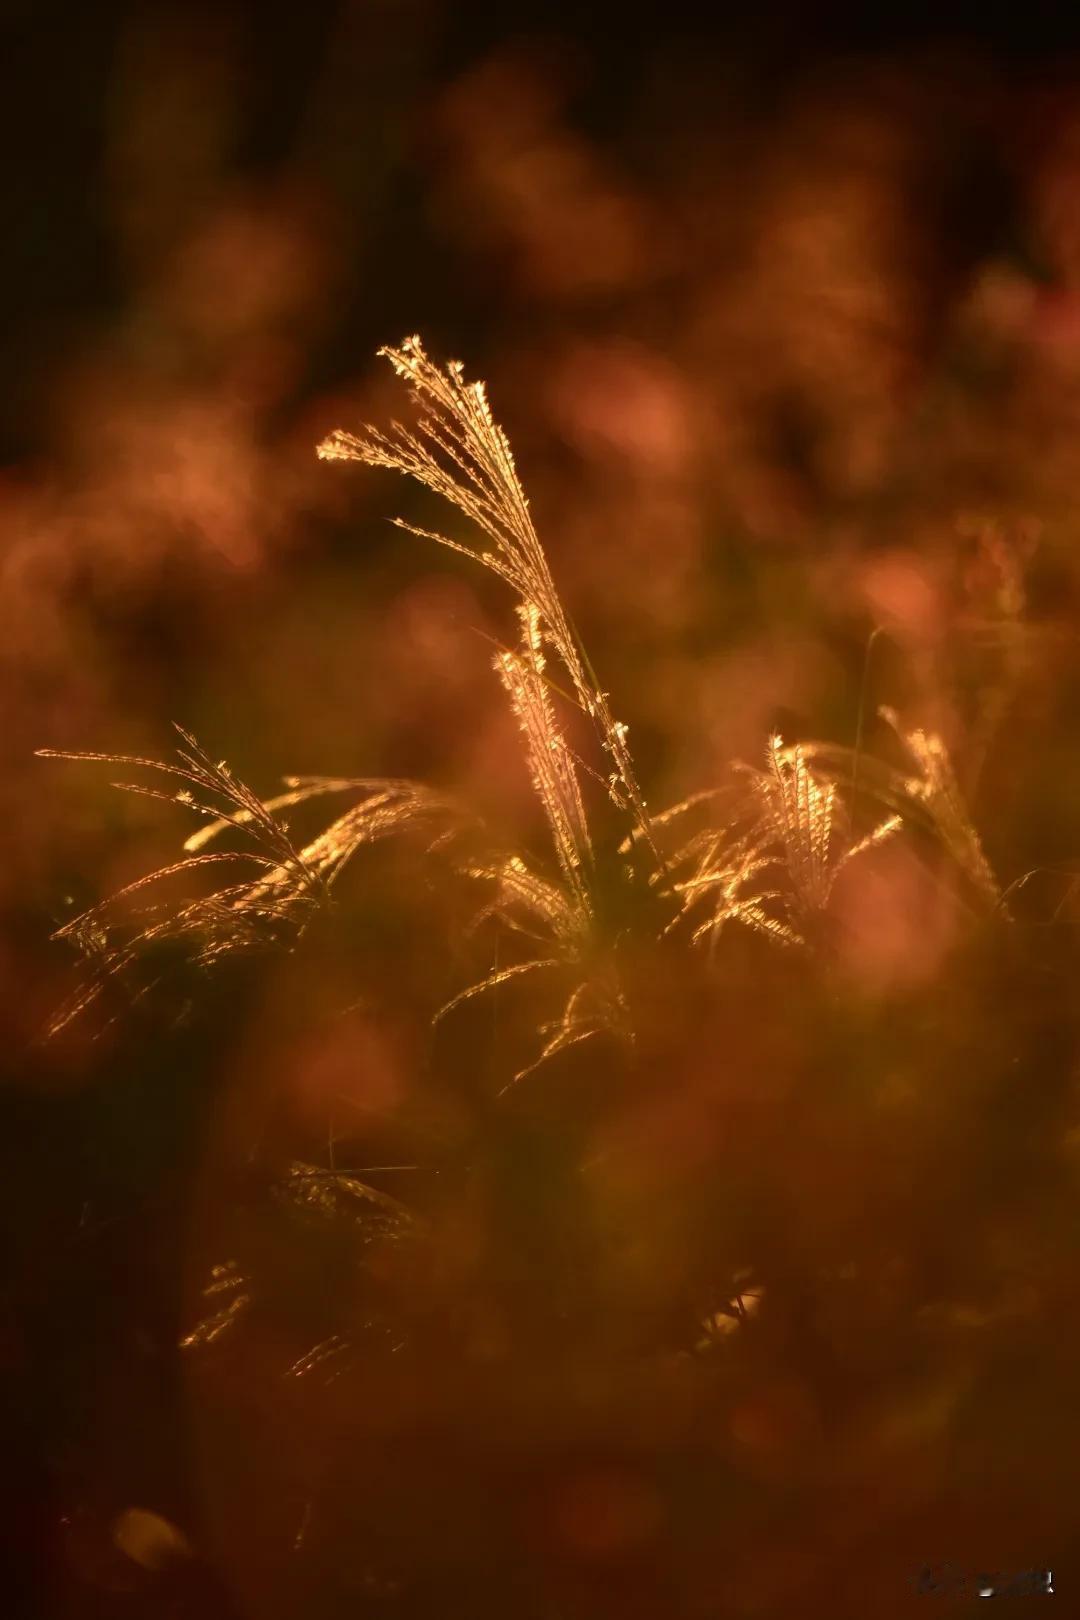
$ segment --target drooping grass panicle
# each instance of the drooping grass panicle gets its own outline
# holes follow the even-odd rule
[[[976,895],[997,914],[1008,917],[1002,888],[985,854],[982,843],[964,799],[946,744],[939,733],[919,727],[906,727],[892,708],[883,705],[877,712],[894,732],[911,760],[913,769],[904,769],[865,753],[859,761],[860,791],[897,815],[901,821],[935,838]],[[852,750],[835,745],[816,743],[803,745],[803,751],[817,770],[833,780],[841,780],[851,769]]]
[[[525,974],[551,968],[558,968],[562,965],[558,957],[535,957],[494,970],[482,979],[458,992],[439,1008],[432,1022],[438,1022],[457,1007],[478,996],[491,991]]]
[[[300,855],[288,837],[285,825],[275,818],[268,805],[239,780],[224,761],[214,762],[188,731],[176,724],[179,739],[176,762],[98,751],[38,750],[38,756],[110,764],[152,771],[187,784],[170,793],[144,783],[119,781],[112,784],[121,790],[176,803],[210,819],[216,827],[242,827],[246,834],[274,860],[293,871],[300,882],[310,881],[311,875],[304,867]],[[184,847],[197,849],[200,839]]]
[[[209,1281],[202,1290],[202,1297],[207,1302],[204,1313],[190,1330],[179,1339],[179,1349],[186,1351],[203,1351],[233,1332],[237,1325],[250,1311],[254,1297],[251,1277],[233,1260],[215,1264],[212,1268]]]
[[[565,887],[534,871],[519,854],[505,854],[485,861],[472,863],[466,869],[470,877],[493,885],[493,893],[476,917],[477,924],[489,917],[497,918],[505,927],[546,943],[554,942],[561,955],[576,959],[581,953],[587,916]]]
[[[446,797],[408,781],[334,778],[290,778],[288,792],[263,801],[222,762],[214,762],[188,733],[177,727],[181,738],[176,763],[134,756],[84,751],[40,750],[44,756],[87,760],[152,771],[184,784],[171,793],[137,781],[113,785],[182,806],[208,821],[184,842],[185,858],[141,877],[67,923],[55,935],[78,948],[91,969],[68,1003],[53,1017],[48,1033],[56,1033],[97,1000],[110,981],[145,962],[157,947],[174,944],[195,967],[207,969],[226,956],[279,943],[302,932],[317,907],[325,903],[342,868],[362,846],[411,828],[426,827],[440,838],[457,833],[468,819]],[[349,791],[361,797],[312,840],[298,847],[275,812],[319,795]],[[200,876],[209,868],[234,870],[238,864],[256,867],[255,874],[192,899],[143,900],[143,892],[172,878]],[[228,832],[241,834],[248,848],[202,853],[207,842]],[[156,980],[137,989],[142,996]]]
[[[613,1034],[628,1044],[633,1045],[633,1033],[627,1019],[627,1010],[617,978],[610,974],[606,976],[591,976],[583,980],[571,991],[559,1016],[541,1026],[540,1034],[546,1037],[543,1047],[534,1060],[517,1071],[501,1091],[500,1096],[558,1054],[602,1034]]]
[[[729,839],[721,833],[710,832],[702,838],[690,876],[676,881],[673,887],[680,898],[680,911],[668,928],[669,933],[683,917],[693,916],[695,920],[691,938],[694,943],[706,939],[713,947],[725,923],[737,922],[786,944],[801,943],[795,932],[766,909],[765,902],[778,899],[779,891],[755,886],[760,874],[777,864],[774,859],[763,856],[751,838]]]
[[[289,1225],[308,1234],[348,1235],[360,1267],[368,1256],[380,1253],[386,1246],[422,1242],[428,1228],[420,1215],[402,1202],[349,1172],[319,1167],[303,1161],[292,1161],[272,1180],[268,1193]],[[213,1265],[202,1289],[198,1319],[179,1341],[181,1351],[201,1353],[233,1336],[265,1302],[260,1267],[250,1268],[235,1257]],[[320,1370],[344,1371],[342,1363],[356,1347],[356,1335],[371,1325],[366,1312],[359,1322],[322,1338],[281,1370],[284,1376],[302,1377]]]
[[[68,922],[53,935],[77,948],[89,969],[71,997],[56,1011],[45,1032],[54,1036],[95,1003],[112,980],[125,976],[128,970],[146,962],[155,947],[181,941],[191,962],[206,968],[224,954],[249,948],[277,934],[278,925],[290,920],[296,909],[251,902],[251,881],[221,886],[210,896],[183,903],[168,901],[140,905],[136,910],[137,924],[128,911],[118,917],[120,904],[150,885],[218,863],[252,862],[269,871],[274,863],[250,851],[194,856],[147,874]],[[136,1001],[157,986],[158,978],[143,982],[132,994]]]
[[[905,730],[893,709],[883,706],[878,712],[898,735],[917,766],[917,774],[907,778],[904,785],[907,794],[925,808],[943,845],[976,889],[995,909],[1001,905],[1001,888],[983,850],[981,842],[966,806],[946,746],[939,734],[916,727]]]
[[[380,351],[411,388],[420,413],[415,431],[394,422],[387,433],[368,425],[359,435],[338,429],[319,445],[318,454],[326,460],[353,460],[402,472],[450,502],[479,530],[484,539],[474,545],[397,520],[400,526],[465,554],[497,574],[513,588],[523,606],[535,615],[536,631],[564,665],[580,705],[593,724],[612,767],[605,780],[612,798],[629,816],[654,851],[648,813],[626,740],[626,726],[616,721],[562,605],[530,513],[506,434],[491,412],[483,382],[465,382],[461,363],[452,360],[443,370],[429,359],[418,336]]]
[[[490,918],[531,943],[532,953],[516,963],[498,964],[480,980],[454,995],[436,1014],[437,1021],[462,1004],[528,975],[539,973],[571,985],[559,1017],[538,1027],[543,1044],[535,1058],[514,1074],[506,1089],[566,1048],[606,1029],[632,1040],[621,989],[610,963],[600,964],[595,949],[592,912],[580,887],[566,879],[557,883],[531,869],[519,854],[511,854],[466,868],[470,877],[492,884],[494,892],[477,916],[477,923]]]
[[[542,1044],[539,1052],[506,1083],[503,1093],[559,1053],[605,1032],[632,1046],[634,1038],[632,1024],[614,960],[600,949],[594,917],[583,886],[567,877],[557,882],[533,870],[519,854],[508,854],[494,860],[468,866],[468,876],[493,884],[495,890],[476,918],[477,923],[492,917],[513,934],[530,941],[531,953],[522,960],[508,964],[496,964],[486,976],[457,993],[436,1013],[437,1020],[469,1000],[535,973],[564,985],[562,1010],[557,1017],[537,1025]]]
[[[660,930],[660,937],[669,936],[689,923],[691,944],[705,941],[712,953],[726,924],[736,922],[781,944],[802,944],[801,938],[767,906],[781,897],[779,890],[761,887],[761,875],[780,864],[779,856],[762,836],[757,802],[735,781],[720,787],[697,791],[651,817],[651,831],[664,850],[664,865],[653,872],[649,882],[674,904],[674,913]],[[688,833],[685,824],[703,810],[710,812],[705,824]],[[635,831],[625,840],[621,851],[626,854],[638,836]]]

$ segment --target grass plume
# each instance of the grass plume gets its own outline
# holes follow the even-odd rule
[[[483,381],[465,382],[462,363],[452,360],[442,369],[430,360],[418,335],[379,351],[410,386],[419,417],[414,430],[395,421],[387,433],[369,425],[358,435],[338,429],[317,447],[321,459],[355,461],[400,472],[447,500],[477,529],[479,538],[472,544],[396,519],[398,526],[469,556],[509,584],[534,624],[533,638],[548,645],[566,670],[580,706],[592,723],[611,765],[606,778],[611,795],[650,843],[649,818],[627,742],[626,726],[615,719],[566,614],[536,530],[506,434],[492,414]]]

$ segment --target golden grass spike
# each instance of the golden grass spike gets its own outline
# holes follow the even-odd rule
[[[325,1370],[327,1363],[338,1360],[341,1356],[349,1354],[356,1348],[348,1336],[336,1332],[312,1346],[309,1350],[294,1361],[286,1370],[286,1376],[297,1378],[305,1377],[316,1371]]]
[[[482,980],[457,993],[434,1014],[432,1022],[437,1023],[450,1012],[466,1001],[488,992],[525,973],[548,968],[559,968],[562,964],[558,958],[535,958],[494,971]]]
[[[210,1282],[202,1289],[203,1298],[212,1303],[212,1310],[178,1341],[181,1350],[202,1350],[215,1343],[227,1333],[231,1332],[240,1318],[249,1310],[253,1299],[251,1279],[234,1260],[212,1266]]]
[[[585,872],[591,861],[592,851],[574,762],[558,724],[544,675],[544,663],[538,610],[531,604],[519,609],[523,631],[521,653],[500,652],[494,664],[506,689],[525,740],[531,777],[546,814],[562,875],[580,907],[589,908]]]
[[[405,1203],[345,1170],[326,1169],[303,1161],[294,1161],[272,1190],[277,1201],[293,1210],[328,1221],[344,1218],[365,1231],[385,1236],[401,1237],[419,1225],[418,1218]]]
[[[1001,907],[1002,893],[998,881],[987,859],[963,798],[944,742],[939,734],[918,728],[904,730],[894,710],[883,705],[878,712],[898,735],[918,768],[918,775],[905,782],[909,795],[924,805],[942,843],[975,887],[997,908]]]
[[[781,737],[775,733],[769,740],[767,753],[768,773],[756,773],[755,782],[767,827],[780,847],[799,909],[808,911],[822,908],[828,897],[828,875],[834,805],[834,794],[831,788],[823,789],[814,776],[799,745],[786,750]]]
[[[882,822],[874,829],[856,843],[850,846],[840,855],[833,869],[833,879],[847,863],[865,851],[885,841],[902,827],[902,817],[897,813]]]
[[[560,1017],[541,1027],[541,1033],[548,1037],[541,1051],[533,1061],[517,1071],[509,1082],[500,1090],[499,1095],[505,1095],[512,1087],[560,1053],[601,1033],[619,1031],[621,1021],[618,1015],[622,1008],[597,1007],[590,1011],[581,1009],[591,994],[596,995],[597,985],[585,980],[572,990]]]
[[[788,923],[782,921],[764,910],[761,901],[782,898],[780,891],[764,891],[751,899],[733,900],[697,926],[691,936],[693,943],[707,937],[714,939],[725,921],[736,921],[785,945],[806,946],[806,940]]]
[[[787,874],[789,889],[785,930],[801,939],[808,919],[827,906],[838,874],[850,860],[892,835],[902,823],[898,814],[886,819],[860,841],[840,847],[839,837],[848,833],[848,818],[841,810],[836,783],[826,777],[819,778],[809,764],[814,751],[799,744],[786,747],[778,734],[769,739],[766,771],[749,770],[761,813],[755,838],[761,850],[771,845]],[[776,919],[769,918],[769,931],[783,937],[772,925]],[[763,926],[758,916],[753,917],[754,926]]]
[[[289,791],[263,800],[265,810],[274,811],[305,802],[316,796],[338,792],[376,788],[384,789],[386,784],[372,782],[366,779],[318,778],[307,780],[289,777]],[[183,848],[193,853],[231,827],[247,827],[253,819],[249,811],[238,811],[234,817],[217,817],[210,825],[200,829],[185,840]],[[113,784],[125,787],[129,784]]]

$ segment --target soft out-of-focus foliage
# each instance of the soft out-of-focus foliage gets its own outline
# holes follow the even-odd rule
[[[809,65],[777,86],[750,59],[662,34],[640,53],[525,39],[440,57],[439,8],[342,7],[274,80],[243,26],[161,10],[117,29],[95,144],[97,229],[109,245],[110,293],[42,359],[0,490],[6,713],[3,1011],[13,1072],[3,1198],[13,1261],[0,1345],[14,1402],[15,1505],[41,1549],[39,1612],[96,1613],[665,1616],[908,1613],[919,1567],[948,1557],[971,1569],[1075,1568],[1078,1145],[1076,943],[1080,871],[1077,166],[1078,80],[1071,68],[1010,78],[972,51]],[[101,771],[35,760],[35,748],[159,758],[175,721],[270,800],[284,771],[429,784],[439,803],[406,835],[357,848],[325,907],[257,916],[295,948],[202,969],[223,919],[197,890],[196,935],[155,940],[156,993],[130,1007],[119,978],[49,1045],[34,1044],[71,989],[73,968],[47,935],[177,855],[191,809],[109,792]],[[476,534],[427,494],[315,460],[315,441],[404,413],[395,382],[365,356],[412,325],[486,379],[515,449],[579,671],[491,574],[383,523],[390,514],[471,547]],[[582,709],[579,679],[619,716],[649,827]],[[278,808],[292,852],[312,851],[333,816],[301,777]],[[607,1034],[568,1037],[603,1010]]]

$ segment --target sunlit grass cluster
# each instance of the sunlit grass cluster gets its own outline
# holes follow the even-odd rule
[[[729,1515],[727,1557],[762,1544],[754,1514],[790,1498],[799,1517],[819,1487],[830,1532],[861,1499],[921,1503],[926,1469],[947,1482],[954,1435],[997,1410],[997,1386],[976,1381],[1012,1333],[1042,1333],[1072,1286],[1038,1280],[1047,1231],[1074,1223],[1076,1114],[1044,1030],[1068,1023],[1063,931],[1027,927],[1023,871],[998,877],[983,846],[954,762],[929,713],[874,705],[867,661],[850,740],[793,736],[791,724],[764,725],[756,754],[689,781],[675,804],[651,782],[558,589],[507,442],[482,386],[432,362],[414,337],[386,354],[411,393],[411,424],[332,434],[319,456],[403,473],[450,509],[444,528],[400,527],[489,571],[508,591],[506,641],[493,649],[493,691],[506,704],[513,769],[538,811],[528,840],[461,795],[398,777],[294,776],[263,798],[181,729],[172,759],[70,751],[59,756],[117,767],[117,784],[196,818],[177,859],[125,886],[58,930],[83,958],[80,982],[50,1027],[113,1025],[133,1001],[185,1002],[233,957],[292,955],[256,983],[255,1002],[214,999],[243,1037],[243,1055],[221,1054],[229,1093],[208,1132],[206,1217],[196,1213],[176,1342],[222,1433],[231,1435],[241,1381],[286,1482],[275,1488],[282,1568],[307,1570],[314,1590],[347,1578],[416,1593],[417,1615],[467,1574],[505,1612],[501,1557],[518,1561],[554,1456],[570,1502],[561,1533],[577,1559],[576,1469],[616,1483],[604,1514],[626,1513],[628,1548],[713,1592],[717,1502]],[[384,1063],[376,1003],[353,951],[387,991],[386,1028],[408,1036]],[[431,1530],[430,1478],[454,1478],[438,1504],[456,1542],[451,1553]],[[417,966],[397,1003],[396,973],[416,946]],[[301,836],[325,802],[345,808]],[[495,1496],[513,1505],[505,1523],[489,1515]],[[386,1487],[374,1454],[397,1470]],[[1019,1098],[1034,1123],[1017,1130]]]
[[[1005,915],[1004,897],[967,811],[942,737],[881,710],[903,746],[898,764],[837,744],[763,737],[761,762],[734,762],[728,781],[707,783],[680,804],[653,810],[638,776],[625,724],[617,719],[558,591],[504,432],[492,413],[483,383],[465,381],[460,362],[438,367],[415,336],[383,352],[412,394],[415,423],[331,434],[317,449],[325,461],[354,461],[404,474],[444,499],[467,523],[462,536],[398,521],[403,529],[466,556],[502,579],[516,598],[517,642],[499,649],[493,663],[520,731],[522,750],[551,838],[547,862],[496,844],[468,808],[414,781],[289,776],[284,793],[262,799],[182,729],[174,762],[103,753],[65,752],[59,757],[106,762],[156,775],[159,785],[123,781],[115,785],[179,805],[203,819],[176,863],[149,874],[64,925],[58,935],[82,952],[88,971],[52,1024],[55,1032],[84,1012],[118,979],[141,997],[153,986],[154,947],[170,943],[201,969],[239,951],[294,944],[358,850],[390,836],[417,832],[477,888],[477,923],[491,919],[504,936],[489,973],[458,991],[435,1017],[525,974],[554,974],[563,987],[561,1014],[537,1029],[535,1055],[526,1067],[506,1076],[507,1086],[579,1043],[606,1033],[632,1048],[636,1023],[619,972],[628,935],[681,940],[689,952],[705,947],[722,973],[721,937],[731,928],[751,929],[772,945],[828,963],[828,934],[823,924],[839,873],[884,840],[907,837],[918,851],[936,843],[968,908]],[[294,842],[282,812],[322,796],[348,796],[350,806],[307,844]],[[618,829],[613,848],[598,848],[590,823],[590,803],[598,793],[611,802]],[[195,898],[145,898],[205,872],[227,880]],[[573,710],[584,720],[585,752],[570,745],[568,718]],[[626,890],[615,928],[609,888],[613,881]],[[206,851],[231,834],[235,848]]]

